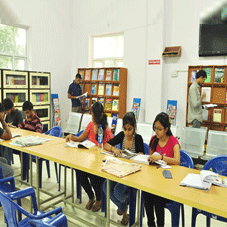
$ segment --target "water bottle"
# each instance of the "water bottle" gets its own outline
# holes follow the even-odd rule
[[[101,123],[99,126],[98,133],[98,149],[101,149],[99,150],[103,149],[103,131]]]

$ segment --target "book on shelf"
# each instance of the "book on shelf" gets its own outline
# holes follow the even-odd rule
[[[19,101],[19,96],[17,95],[15,95],[15,101],[13,102],[18,103]]]
[[[119,96],[119,91],[120,85],[119,84],[115,84],[113,87],[113,96]]]
[[[116,125],[115,126],[117,125],[118,114],[112,114],[113,120],[112,121],[112,125]]]
[[[40,77],[37,77],[37,85],[40,85]]]
[[[79,73],[81,76],[82,81],[84,77],[84,70],[79,70]]]
[[[196,73],[200,70],[192,70],[191,73],[191,82],[194,82],[196,78]]]
[[[97,80],[97,76],[98,70],[97,69],[93,69],[92,72],[92,80]]]
[[[85,99],[84,108],[89,108],[90,100],[91,99],[87,98]]]
[[[86,140],[82,142],[77,142],[71,141],[66,143],[66,147],[82,148],[85,148],[90,149],[95,146],[96,146],[96,144],[88,140]]]
[[[81,90],[83,94],[84,89],[84,85],[82,84],[80,84]]]
[[[211,100],[211,87],[202,87],[202,93],[201,91],[202,95],[204,92],[206,94],[205,99],[204,97],[202,101],[205,102],[210,102]]]
[[[98,95],[104,95],[104,84],[99,84],[98,89]]]
[[[200,174],[194,174],[190,173],[181,181],[180,186],[185,186],[199,189],[208,191],[210,188],[212,184],[223,187],[227,187],[227,180],[220,176],[218,174],[208,170],[201,170]]]
[[[119,109],[119,100],[117,99],[113,99],[112,107],[112,111],[118,111]]]
[[[90,69],[86,69],[88,70],[85,70],[85,80],[90,80],[90,71],[91,73]]]
[[[111,174],[120,178],[136,172],[140,170],[141,170],[141,166],[137,164],[134,163],[124,162],[118,159],[113,157],[109,157],[103,164],[102,170],[106,172]]]
[[[107,71],[106,69],[106,80],[112,80],[112,70],[108,69]]]
[[[92,105],[97,102],[97,98],[93,97],[92,100]]]
[[[98,80],[104,80],[104,69],[99,69]]]
[[[32,76],[32,85],[37,85],[37,80],[36,76]]]
[[[206,109],[206,110],[210,108],[212,108],[218,106],[217,104],[205,104],[201,106],[204,108],[202,109]]]
[[[40,94],[40,101],[43,102],[44,100],[44,94]]]
[[[91,94],[94,95],[96,94],[96,90],[97,86],[96,84],[92,84],[91,87]]]
[[[214,109],[213,112],[213,121],[216,122],[221,122],[222,120],[222,109]]]
[[[114,69],[113,72],[113,81],[119,81],[119,69]]]
[[[107,96],[111,96],[112,88],[112,84],[106,84],[106,94]]]
[[[112,99],[109,98],[105,99],[105,110],[111,110],[111,100]]]
[[[33,103],[36,102],[36,94],[32,94],[32,101]]]
[[[41,100],[40,94],[36,94],[36,102],[40,102]]]
[[[6,79],[6,84],[9,85],[14,85],[14,77],[12,76],[7,76]]]
[[[46,93],[44,93],[44,102],[48,102],[48,94]]]
[[[103,97],[99,97],[98,99],[98,103],[99,101],[103,106],[104,108],[104,98]]]
[[[211,68],[202,68],[203,71],[204,69],[205,73],[206,71],[207,77],[205,81],[205,83],[210,83],[211,81]]]
[[[225,68],[215,68],[215,72],[214,81],[216,83],[224,83],[225,81]]]

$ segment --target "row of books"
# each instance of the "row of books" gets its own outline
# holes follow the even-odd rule
[[[214,81],[214,83],[225,83],[225,68],[215,68]],[[202,68],[204,69],[201,69],[205,71],[207,75],[207,80],[206,78],[205,83],[210,83],[211,81],[211,68]],[[196,78],[196,73],[200,70],[192,70],[191,73],[191,82],[194,82]]]
[[[227,90],[226,92],[224,87],[221,91],[220,88],[213,88],[213,92],[212,90],[211,87],[202,87],[201,93],[203,94],[204,93],[206,94],[205,98],[203,98],[202,102],[211,102],[211,91],[212,91],[213,95],[213,100],[212,102],[217,103],[227,103]]]
[[[27,84],[25,82],[25,77],[21,76],[7,76],[6,79],[6,85],[23,85]]]
[[[112,88],[112,84],[106,84],[105,91],[104,93],[104,84],[98,84],[100,85],[94,84],[92,84],[91,87],[91,95],[96,95],[96,94],[100,95],[104,95],[105,92],[105,95],[111,96],[111,95],[115,96],[119,96],[119,89],[120,85],[118,84],[117,84],[113,86],[113,91]],[[98,92],[97,90],[98,87]]]
[[[6,98],[12,99],[10,100],[14,103],[24,102],[25,100],[23,96],[22,95],[18,95],[8,94],[7,93]]]
[[[42,77],[36,76],[32,76],[32,85],[48,85],[48,77]]]
[[[213,109],[213,122],[216,122],[221,123],[223,118],[224,110],[225,109]],[[225,117],[225,123],[227,123],[227,107],[225,111],[226,112]]]
[[[46,93],[43,94],[42,92],[41,94],[39,93],[35,94],[32,94],[32,102],[48,102],[48,94]]]
[[[84,74],[84,70],[80,70],[79,73],[85,81],[88,80],[104,80],[104,75],[106,81],[111,81],[111,80],[115,81],[119,81],[119,69],[115,69],[111,70],[112,69],[106,69],[106,73],[105,74],[105,69],[96,69],[90,70],[92,69],[86,69],[85,72],[85,76]]]
[[[90,100],[92,105],[96,102],[98,101],[98,102],[102,103],[103,107],[104,105],[104,110],[111,111],[111,110],[114,111],[119,111],[119,101],[120,100],[116,99],[111,100],[110,98],[106,98],[104,102],[104,98],[100,97],[98,98],[90,98],[92,99],[86,98],[84,104],[84,108],[89,108],[90,106]]]

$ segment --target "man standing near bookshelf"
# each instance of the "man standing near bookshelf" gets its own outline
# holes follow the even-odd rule
[[[201,70],[196,73],[196,78],[192,85],[191,85],[189,89],[188,106],[188,123],[192,123],[192,127],[195,128],[200,128],[203,120],[202,115],[202,100],[206,97],[206,93],[200,94],[200,90],[199,89],[207,78],[207,75],[205,71]]]
[[[72,112],[79,112],[80,114],[81,110],[81,105],[80,98],[77,97],[81,95],[82,95],[82,90],[79,84],[81,80],[81,76],[78,72],[78,74],[76,74],[75,80],[70,85],[68,91],[68,98],[71,99],[72,103]]]

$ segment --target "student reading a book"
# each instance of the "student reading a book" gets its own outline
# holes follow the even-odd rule
[[[200,91],[199,89],[207,78],[207,75],[205,71],[201,70],[196,73],[196,78],[194,82],[192,84],[189,89],[188,104],[188,123],[192,123],[192,126],[195,128],[200,128],[201,126],[201,122],[203,121],[202,112],[202,100],[206,97],[206,93],[204,93],[201,95],[200,96]]]
[[[19,110],[15,108],[13,103],[11,99],[7,98],[3,100],[3,105],[5,109],[6,115],[6,116],[5,120],[8,125],[11,126],[11,125],[17,127],[22,127],[23,119],[22,114]]]
[[[22,124],[23,125],[19,128],[25,129],[27,130],[41,133],[42,131],[42,125],[40,119],[37,115],[33,110],[33,104],[29,101],[25,101],[23,104],[23,110],[26,116],[26,118]]]
[[[141,136],[135,132],[136,130],[136,121],[135,116],[133,112],[129,112],[124,115],[123,120],[123,130],[105,144],[104,148],[105,150],[113,152],[115,156],[121,156],[122,150],[124,150],[125,149],[130,150],[131,152],[144,154],[144,145],[143,140]],[[129,220],[128,219],[127,211],[128,205],[128,195],[130,187],[116,182],[110,181],[110,197],[112,201],[116,204],[118,208],[117,213],[119,215],[123,215],[123,218],[121,222],[122,224],[127,225]],[[106,193],[106,182],[105,180],[103,187],[104,192]],[[121,150],[118,149],[114,146],[118,144],[122,145],[121,146]]]
[[[71,134],[66,137],[66,142],[69,142],[71,140],[77,142],[82,142],[88,138],[88,140],[98,145],[98,129],[100,124],[102,125],[103,131],[103,144],[105,145],[107,141],[109,141],[112,137],[113,139],[113,135],[109,127],[108,128],[107,117],[105,113],[104,115],[104,109],[101,103],[100,102],[96,102],[96,103],[92,105],[92,121],[88,124],[86,128],[80,136],[78,137],[71,135]],[[93,175],[82,171],[77,171],[77,175],[80,182],[86,193],[88,194],[89,200],[85,208],[89,210],[92,209],[93,212],[99,211],[101,206],[101,194],[102,186],[104,179],[98,176]],[[94,195],[94,191],[93,193],[92,186],[95,192],[95,197]],[[90,183],[89,181],[90,178]],[[95,200],[96,197],[96,202]]]
[[[1,123],[3,128],[0,128],[0,138],[6,140],[8,140],[12,138],[12,136],[11,132],[4,119],[5,115],[5,111],[3,106],[0,102],[0,121]],[[4,178],[8,177],[13,176],[14,172],[12,167],[8,164],[7,159],[3,157],[0,157],[0,164],[2,171],[3,176]]]
[[[157,115],[153,124],[153,130],[155,131],[156,135],[152,137],[149,145],[150,149],[150,155],[148,161],[152,163],[158,160],[164,160],[167,164],[180,165],[180,146],[178,141],[172,134],[170,127],[169,117],[166,113],[162,112]],[[156,195],[151,194],[144,191],[144,197],[145,207],[147,215],[148,221],[148,226],[156,226],[155,221],[154,212],[155,208],[157,226],[164,226],[164,208],[165,204],[168,200],[165,199]],[[160,154],[152,154],[155,152]]]
[[[81,80],[82,79],[80,74],[78,74],[80,73],[76,74],[75,79],[70,85],[68,91],[68,98],[71,99],[72,105],[72,112],[76,112],[80,113],[81,111],[81,105],[80,98],[77,97],[81,95],[82,95],[82,90],[79,84]]]

